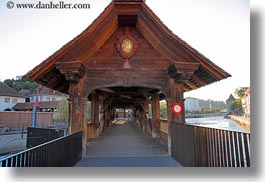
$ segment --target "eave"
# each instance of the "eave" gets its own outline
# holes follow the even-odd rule
[[[191,72],[193,75],[187,78],[183,81],[185,91],[193,90],[231,76],[230,74],[226,72],[181,39],[171,31],[163,23],[144,2],[140,1],[128,2],[113,1],[106,8],[92,24],[78,36],[69,42],[59,50],[26,74],[25,77],[53,89],[58,90],[64,93],[68,93],[69,82],[63,72],[59,69],[61,64],[69,63],[70,64],[82,64],[89,57],[93,56],[116,30],[120,26],[135,26],[156,51],[168,59],[172,64],[168,66],[176,69],[170,69],[174,75],[179,75],[178,68],[175,63],[183,63],[198,64],[197,69]]]

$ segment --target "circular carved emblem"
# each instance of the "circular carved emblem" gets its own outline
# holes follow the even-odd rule
[[[132,41],[130,39],[126,38],[122,41],[121,47],[123,52],[127,54],[131,53],[133,50],[133,46],[134,48]]]
[[[129,27],[126,27],[123,29],[124,35],[117,37],[117,39],[115,45],[116,48],[120,55],[124,60],[126,62],[123,67],[126,68],[130,68],[129,62],[130,60],[134,55],[136,51],[137,50],[139,45],[139,41],[134,37],[130,34],[130,30]]]

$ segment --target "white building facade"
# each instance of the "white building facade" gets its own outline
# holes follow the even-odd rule
[[[191,112],[196,111],[200,111],[201,109],[199,103],[199,99],[190,97],[187,97],[185,100],[184,104],[185,108],[185,111]]]
[[[18,103],[25,103],[26,98],[22,96],[17,93],[16,91],[5,84],[1,82],[0,83],[0,112],[5,111],[12,111],[12,108]]]

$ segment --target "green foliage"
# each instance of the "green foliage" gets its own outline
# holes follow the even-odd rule
[[[225,108],[209,108],[207,109],[203,109],[205,110],[198,112],[201,114],[207,114],[219,112]]]
[[[37,83],[26,79],[27,78],[22,77],[21,79],[8,79],[4,80],[4,83],[10,87],[16,90],[17,91],[21,90],[22,89],[34,89],[38,87],[38,84]]]
[[[167,119],[167,103],[165,102],[160,102],[160,117],[163,119]]]
[[[241,88],[237,88],[235,91],[235,93],[240,99],[244,97],[245,93],[245,92],[244,88],[240,87]]]
[[[235,99],[237,100],[233,100],[231,103],[231,110],[233,114],[238,115],[243,115],[243,110],[242,106],[241,99]]]
[[[58,106],[57,108],[57,112],[54,113],[55,115],[56,120],[59,122],[68,123],[69,119],[69,107],[68,100],[66,99],[64,99],[60,101]],[[91,121],[91,102],[88,102],[87,104],[86,121],[89,122]]]
[[[86,116],[86,120],[88,123],[91,122],[91,103],[89,100],[87,103],[87,109]]]
[[[68,123],[69,119],[69,107],[68,100],[66,99],[64,99],[60,101],[59,104],[57,108],[57,112],[55,113],[55,117],[56,117],[58,122]]]
[[[148,113],[149,117],[152,117],[152,106],[153,105],[149,104],[149,112]]]

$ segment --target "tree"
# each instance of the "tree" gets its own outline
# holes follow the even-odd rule
[[[161,116],[160,117],[164,119],[167,119],[167,104],[164,100],[164,102],[160,102],[160,114]]]
[[[10,87],[16,90],[17,91],[21,90],[22,89],[34,89],[38,87],[38,84],[37,83],[26,79],[27,78],[21,77],[23,78],[12,79],[8,79],[4,80],[4,83]]]
[[[236,89],[235,92],[235,93],[240,99],[244,97],[245,93],[245,89],[242,87],[240,87]]]
[[[64,99],[60,101],[57,108],[57,112],[55,112],[55,117],[58,122],[68,123],[69,119],[69,104],[67,99]],[[88,122],[92,121],[91,120],[91,103],[89,100],[87,103],[86,120]]]
[[[233,100],[231,103],[231,110],[233,114],[238,115],[242,115],[243,114],[243,110],[242,106],[241,99],[235,99],[237,100]]]
[[[56,111],[55,116],[56,117],[58,122],[68,123],[69,119],[69,107],[68,100],[66,99],[64,99],[60,101],[59,102],[57,109],[57,113]]]
[[[231,102],[231,110],[233,114],[239,115],[243,115],[244,113],[242,106],[242,99],[245,95],[245,89],[244,87],[240,87],[236,89],[235,92],[235,93],[239,98]]]

